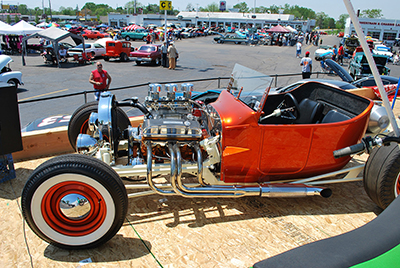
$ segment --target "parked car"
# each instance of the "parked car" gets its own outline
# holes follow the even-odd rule
[[[349,72],[352,77],[356,79],[362,78],[362,77],[366,76],[370,76],[372,73],[366,57],[364,52],[356,52],[354,56],[350,61],[349,66]],[[387,58],[386,56],[378,55],[373,55],[374,60],[377,68],[378,68],[379,74],[384,75],[389,75],[390,73],[390,68],[389,68],[385,66],[387,62]]]
[[[386,56],[388,60],[389,61],[393,61],[393,53],[392,53],[390,48],[384,45],[375,45],[375,47],[372,51],[374,55],[379,55]]]
[[[146,44],[148,45],[143,45],[139,47],[139,49],[130,53],[130,56],[132,60],[136,61],[136,64],[139,65],[144,62],[150,63],[156,65],[160,65],[161,61],[161,48],[160,50],[161,45],[159,44]]]
[[[219,35],[219,36],[214,37],[214,41],[218,43],[232,43],[239,44],[243,43],[247,44],[248,41],[246,37],[239,35],[236,33],[229,33],[224,35],[220,34]]]
[[[111,36],[107,33],[105,33],[95,30],[84,30],[84,33],[81,35],[86,39],[98,39],[108,37],[110,37]]]
[[[101,57],[104,53],[105,55],[106,51],[105,47],[98,43],[85,43],[85,52],[94,54],[95,57]],[[83,44],[81,44],[77,46],[68,50],[68,54],[69,56],[73,56],[75,54],[81,56],[83,51]]]
[[[131,43],[127,41],[106,41],[106,53],[102,55],[105,61],[109,61],[110,58],[119,58],[121,62],[122,61],[128,61],[129,59],[130,54],[133,48],[131,47]]]
[[[15,85],[18,88],[19,85],[23,85],[22,78],[22,73],[19,71],[12,71],[10,67],[10,64],[13,60],[10,56],[6,55],[0,55],[0,83],[6,83]]]
[[[353,82],[351,84],[359,88],[366,87],[373,87],[377,85],[373,76],[367,76],[369,77],[364,77]],[[399,78],[390,76],[382,75],[381,74],[381,79],[384,86],[387,85],[398,84],[399,80]]]
[[[333,54],[333,47],[328,45],[320,45],[319,47],[314,53],[315,60],[319,61],[332,58]]]
[[[66,50],[67,50],[74,47],[74,46],[69,43],[63,42],[59,42],[58,44],[59,48],[62,44]],[[51,42],[51,44],[44,46],[44,48],[53,48],[53,44]]]
[[[121,31],[121,37],[128,41],[132,40],[133,41],[137,39],[140,40],[146,41],[146,39],[149,33],[147,30],[143,29],[137,29],[133,31]]]

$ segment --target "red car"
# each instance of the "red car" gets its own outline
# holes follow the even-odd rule
[[[159,44],[147,44],[139,47],[139,49],[130,53],[131,60],[135,60],[137,65],[139,65],[143,62],[151,63],[152,64],[156,65],[160,65],[161,61],[161,48],[160,50],[161,45]]]
[[[119,58],[121,62],[122,61],[127,61],[129,60],[129,56],[133,47],[131,47],[131,43],[126,41],[106,41],[106,53],[102,55],[105,61],[109,61],[110,58]]]
[[[193,198],[234,198],[247,196],[266,197],[303,197],[316,195],[327,197],[331,196],[331,190],[325,186],[331,183],[361,180],[357,176],[363,169],[365,165],[357,165],[341,170],[351,159],[350,155],[378,143],[377,139],[366,139],[362,144],[358,144],[364,135],[373,105],[372,101],[332,86],[316,82],[305,83],[286,93],[269,92],[272,78],[237,64],[227,88],[221,93],[216,101],[207,105],[191,100],[193,84],[166,84],[163,91],[161,84],[151,84],[145,101],[141,104],[136,97],[119,102],[111,92],[102,93],[99,102],[92,102],[78,108],[71,118],[68,129],[68,135],[71,144],[79,154],[62,155],[49,160],[33,171],[24,188],[21,197],[24,218],[37,235],[46,241],[62,248],[86,248],[101,245],[113,237],[124,223],[128,206],[128,197],[136,197],[153,194]],[[399,172],[400,149],[383,145],[380,152],[366,162],[364,173],[364,186],[371,199],[384,208],[400,194]],[[143,123],[138,127],[132,127],[122,107],[138,108],[144,115]],[[134,179],[136,183],[123,183],[121,177]],[[77,206],[79,200],[88,200],[82,207]],[[166,181],[154,182],[155,177]],[[357,146],[340,150],[353,144]]]
[[[108,37],[110,37],[111,36],[107,33],[103,33],[99,31],[95,30],[84,30],[84,33],[81,35],[86,39],[98,39]]]

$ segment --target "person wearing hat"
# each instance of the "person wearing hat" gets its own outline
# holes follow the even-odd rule
[[[162,56],[161,59],[162,67],[168,67],[167,55],[168,51],[168,46],[167,41],[163,41],[163,45],[162,43],[160,50],[161,48],[161,52]]]
[[[302,75],[303,79],[307,79],[310,78],[312,70],[312,59],[309,57],[310,53],[308,50],[305,54],[305,57],[302,58],[300,64],[301,67],[302,65]]]
[[[174,42],[171,42],[168,47],[168,51],[169,65],[169,69],[175,70],[176,64],[176,60],[179,56],[178,52],[174,44]]]

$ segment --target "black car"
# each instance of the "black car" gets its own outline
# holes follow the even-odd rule
[[[368,76],[355,81],[350,84],[352,84],[357,87],[359,88],[366,87],[372,87],[377,85],[373,76]],[[381,79],[383,83],[383,85],[396,84],[399,82],[399,78],[390,76],[382,75],[381,74]]]

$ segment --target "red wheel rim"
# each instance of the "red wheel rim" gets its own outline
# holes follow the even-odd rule
[[[87,134],[88,128],[88,123],[89,119],[88,119],[81,125],[80,132],[78,133],[83,134]]]
[[[396,181],[395,188],[396,197],[400,195],[400,178],[399,180],[400,175],[400,174],[399,174]]]
[[[85,183],[74,181],[68,181],[66,182],[58,183],[49,189],[45,194],[42,200],[41,207],[41,212],[46,223],[54,230],[64,235],[71,236],[83,236],[94,232],[102,225],[105,219],[107,210],[106,205],[102,196],[96,189]],[[61,211],[60,206],[61,199],[68,194],[78,194],[86,197],[90,205],[90,210],[84,217],[72,219],[68,217]]]

